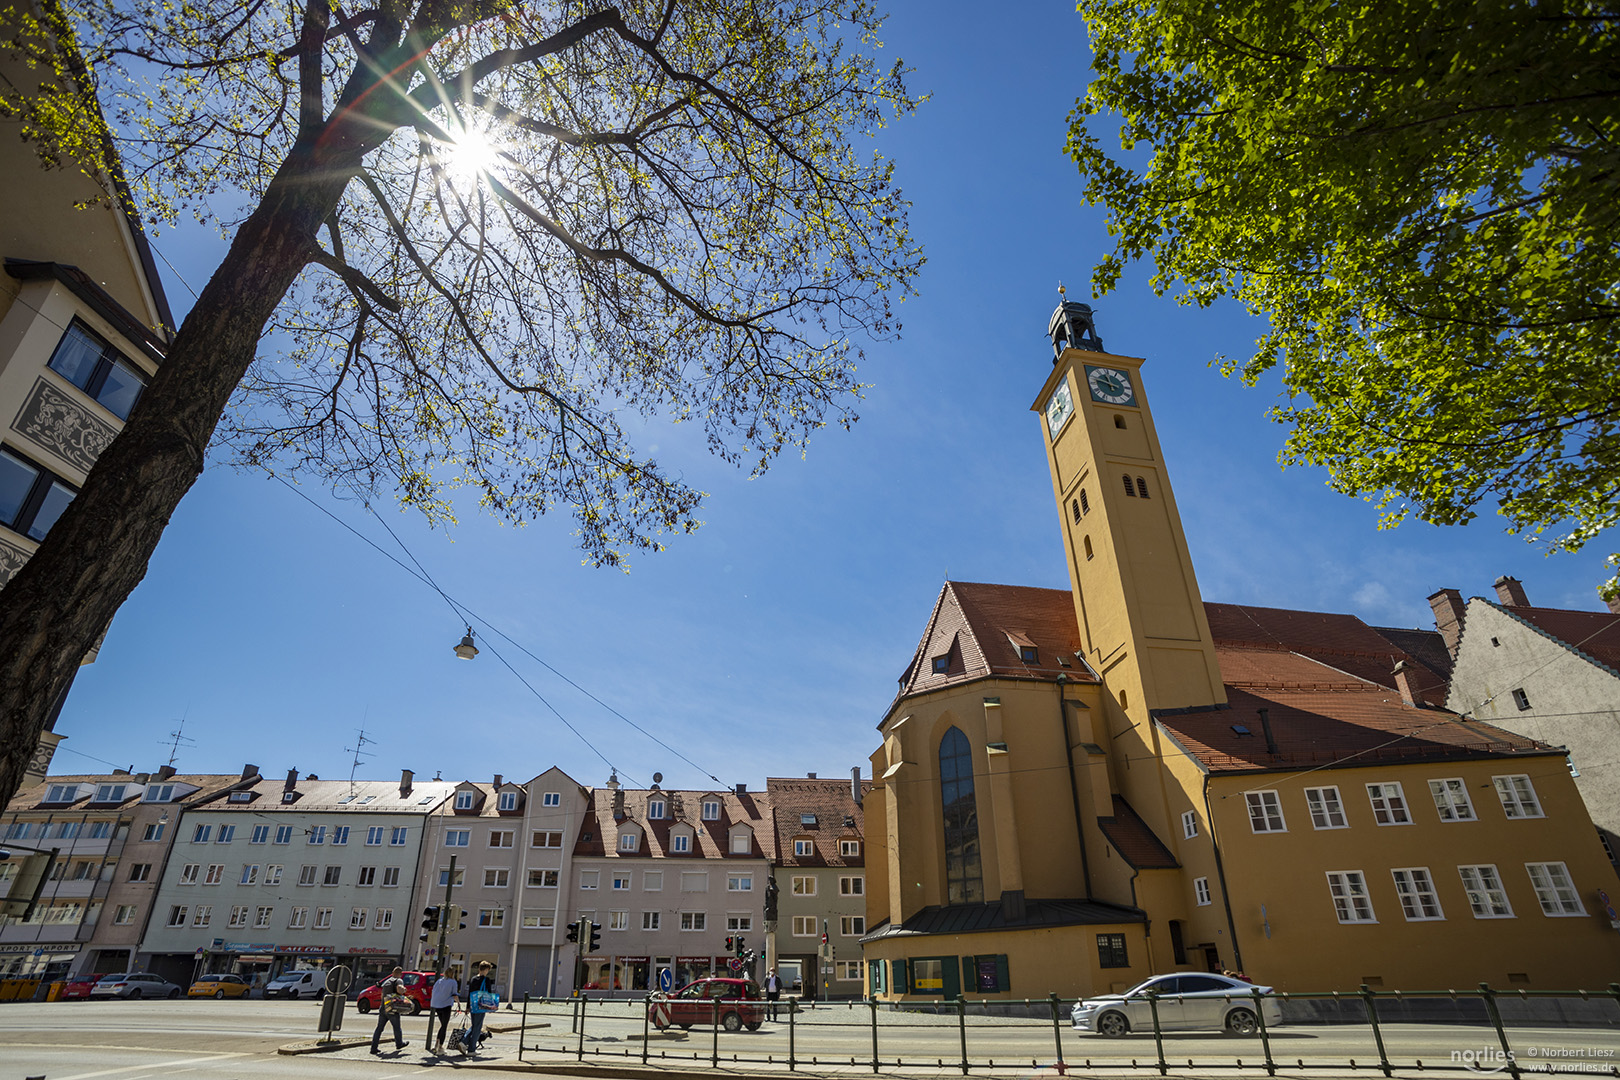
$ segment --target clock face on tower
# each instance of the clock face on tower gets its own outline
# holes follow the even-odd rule
[[[1066,378],[1058,387],[1050,399],[1046,411],[1050,438],[1055,438],[1073,412],[1073,401]]]
[[[1086,366],[1087,381],[1093,400],[1115,405],[1136,405],[1129,372],[1114,369]]]

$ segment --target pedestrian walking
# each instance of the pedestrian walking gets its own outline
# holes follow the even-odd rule
[[[444,974],[435,981],[431,989],[428,1037],[427,1046],[442,1054],[453,1008],[458,999],[459,983],[452,975]],[[438,1022],[437,1041],[434,1037],[434,1022],[436,1018]]]
[[[470,1027],[465,1037],[466,1052],[473,1055],[478,1051],[485,1014],[497,1010],[499,999],[491,973],[492,966],[487,960],[477,964],[477,974],[470,979],[467,989],[468,1006],[470,1015]]]
[[[778,1005],[782,983],[774,967],[769,970],[764,985],[766,998],[769,1004],[769,1018],[776,1021],[778,1014]]]
[[[402,968],[396,966],[380,985],[381,993],[377,1024],[373,1035],[370,1052],[375,1055],[380,1054],[379,1043],[386,1023],[392,1022],[396,1050],[408,1046],[402,1035],[400,1015],[411,1007],[401,979]]]

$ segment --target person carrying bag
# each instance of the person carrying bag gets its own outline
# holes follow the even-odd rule
[[[486,1014],[497,1010],[499,1006],[499,996],[490,973],[492,966],[488,961],[477,964],[477,974],[469,981],[467,989],[468,1010],[471,1018],[470,1027],[463,1040],[463,1053],[476,1054],[483,1036],[482,1029]]]

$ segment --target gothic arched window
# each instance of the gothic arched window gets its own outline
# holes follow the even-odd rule
[[[984,899],[971,748],[967,739],[958,728],[952,727],[945,734],[940,744],[939,755],[944,831],[944,845],[948,903],[980,902]]]

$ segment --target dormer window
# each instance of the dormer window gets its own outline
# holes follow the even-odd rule
[[[75,800],[78,794],[78,785],[74,784],[64,785],[51,785],[43,802],[50,803],[69,803]]]
[[[932,669],[935,674],[944,674],[948,672],[949,668],[949,654],[942,654],[933,658],[932,663]]]
[[[718,800],[704,800],[701,806],[701,815],[703,820],[719,820],[720,816],[720,804]]]
[[[498,810],[504,812],[514,811],[517,809],[518,797],[517,792],[502,792],[499,797],[498,802]]]
[[[860,840],[840,840],[840,855],[847,858],[860,856]]]
[[[228,797],[228,801],[232,803],[245,803],[251,801],[253,797],[253,793],[249,791],[232,791]]]
[[[633,831],[626,831],[620,833],[618,844],[618,850],[624,852],[633,853],[639,850],[639,836]]]
[[[460,791],[455,795],[454,806],[454,810],[469,810],[473,808],[474,802],[474,793],[471,791]]]
[[[814,848],[814,844],[813,840],[801,839],[794,841],[794,853],[796,857],[806,857],[813,856],[815,852]]]
[[[173,784],[149,785],[145,793],[144,802],[165,803],[173,800],[175,788]]]
[[[690,850],[690,836],[684,833],[680,833],[672,836],[671,850],[676,853],[688,853]]]
[[[654,820],[663,820],[666,816],[666,808],[667,804],[661,800],[654,800],[649,803],[648,808],[648,818]]]
[[[284,792],[282,796],[282,803],[291,803],[297,800],[298,796],[298,792],[289,790]]]
[[[111,784],[109,785],[100,785],[97,790],[95,801],[99,803],[111,803],[122,802],[125,797],[126,784]]]
[[[1030,646],[1020,646],[1019,653],[1021,662],[1028,664],[1035,664],[1038,660],[1038,651],[1036,647]]]

